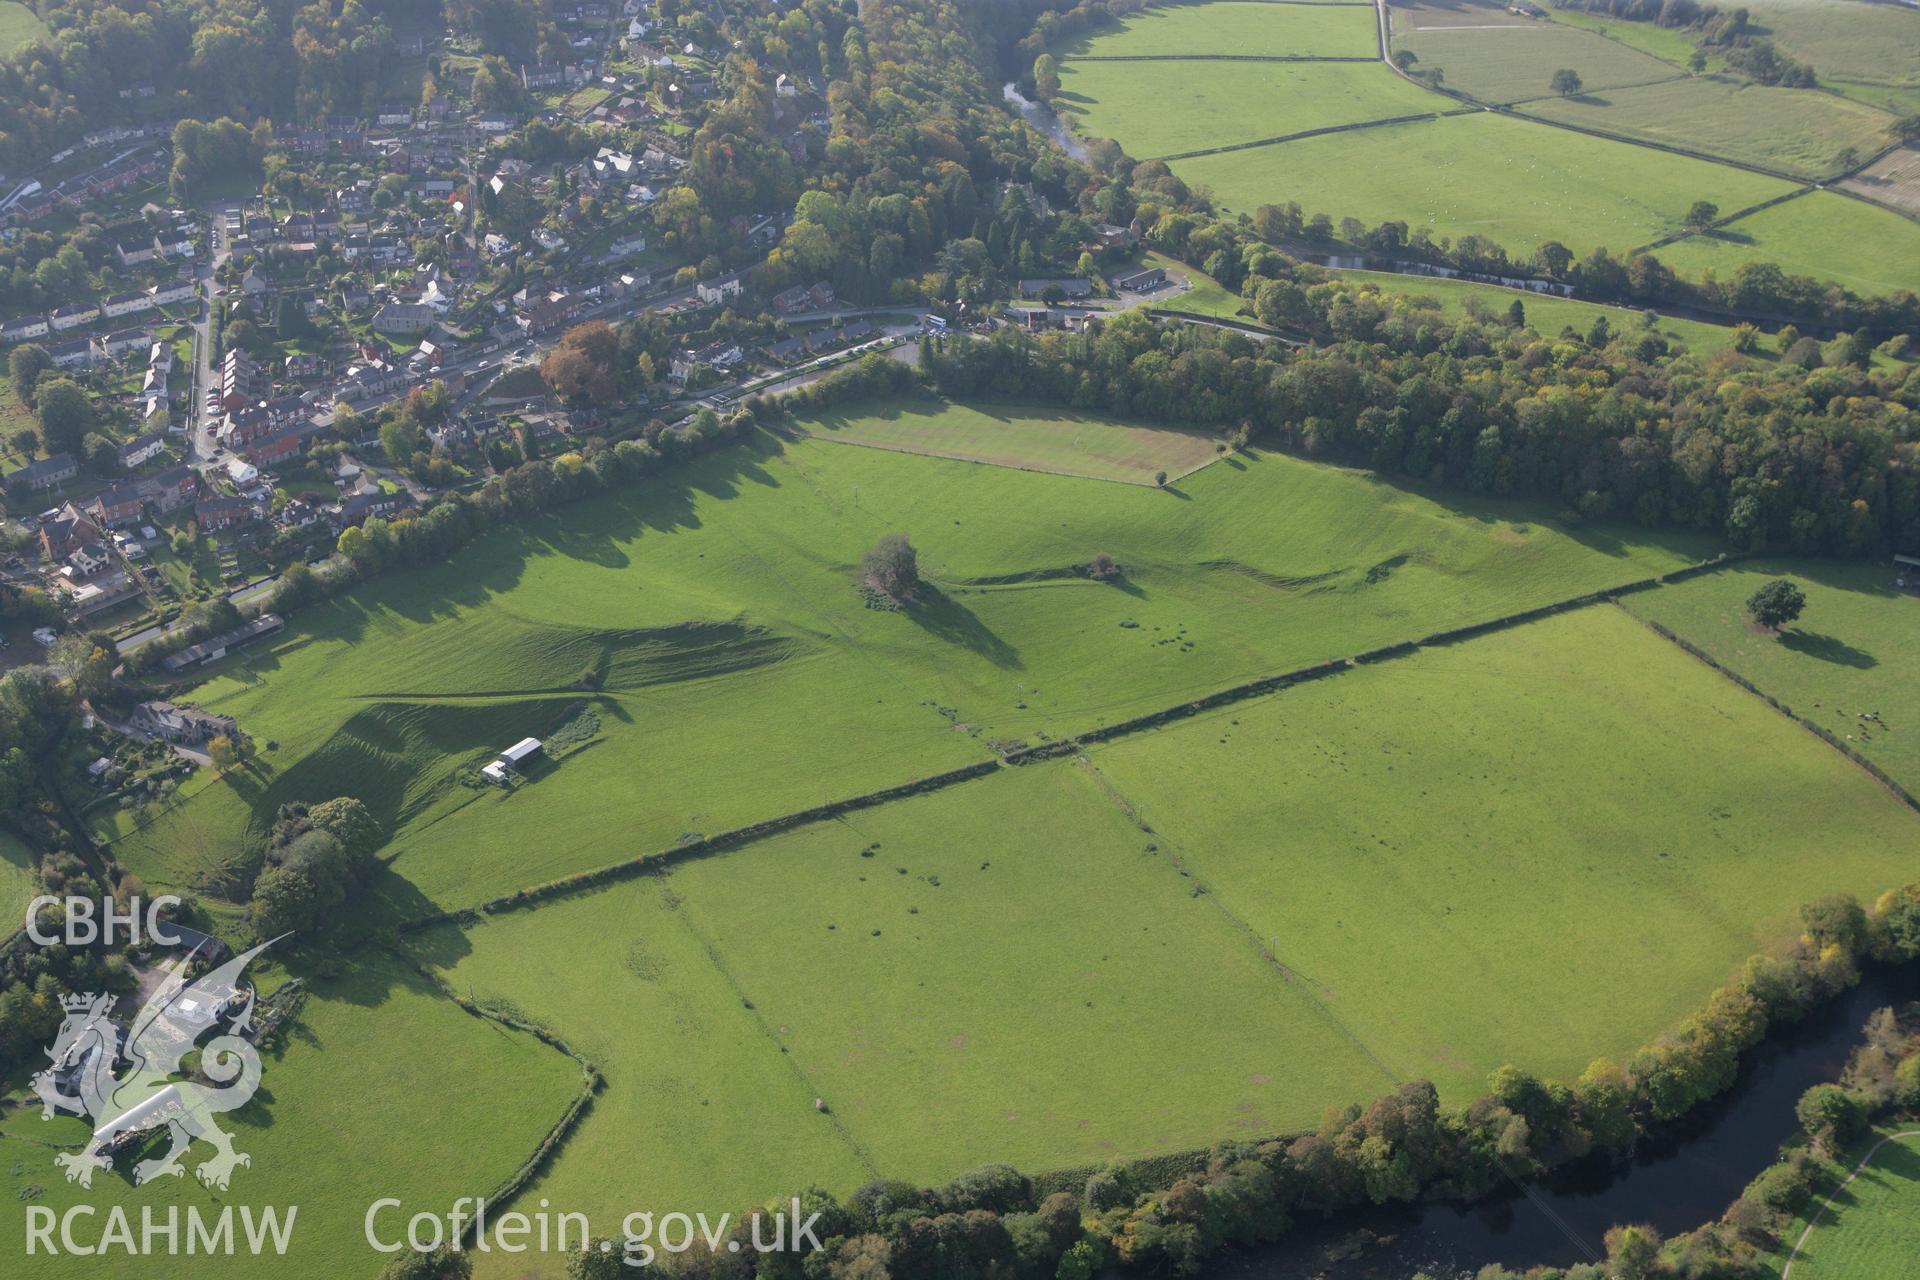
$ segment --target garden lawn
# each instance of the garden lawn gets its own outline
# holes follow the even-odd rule
[[[1156,296],[1156,300],[1145,304],[1148,311],[1167,310],[1184,311],[1234,320],[1240,323],[1257,325],[1259,321],[1249,314],[1242,314],[1240,309],[1247,301],[1203,272],[1182,262],[1154,253],[1145,256],[1146,266],[1157,266],[1167,270],[1171,279],[1185,281],[1189,287],[1181,291]]]
[[[1639,616],[1658,622],[1808,719],[1836,734],[1912,792],[1920,795],[1920,663],[1912,642],[1920,630],[1920,598],[1894,591],[1892,570],[1883,562],[1864,564],[1790,560],[1747,562],[1656,591],[1626,597],[1626,604]],[[1764,582],[1787,576],[1806,593],[1807,605],[1800,621],[1774,636],[1754,628],[1744,603]],[[1885,724],[1861,722],[1862,712],[1878,712]]]
[[[1788,183],[1753,173],[1501,116],[1484,113],[1317,137],[1230,154],[1177,161],[1174,172],[1238,213],[1265,204],[1297,200],[1307,212],[1359,218],[1370,224],[1395,219],[1445,235],[1479,234],[1522,256],[1547,240],[1557,240],[1581,255],[1600,245],[1619,253],[1681,229],[1685,213],[1695,199],[1711,199],[1723,209],[1740,209],[1793,189]],[[1824,242],[1815,239],[1804,251],[1814,253]]]
[[[1084,133],[1115,139],[1132,156],[1145,159],[1272,138],[1321,128],[1453,109],[1453,102],[1406,82],[1378,63],[1162,62],[1075,62],[1061,68],[1062,91],[1054,106]]]
[[[1147,10],[1077,38],[1055,51],[1059,57],[1116,57],[1218,55],[1273,57],[1375,57],[1378,51],[1374,7],[1365,3],[1341,5],[1273,3],[1266,0],[1218,0],[1205,4],[1177,4]]]
[[[1830,191],[1817,191],[1734,221],[1706,236],[1694,235],[1655,250],[1656,256],[1679,271],[1692,272],[1710,268],[1724,281],[1747,262],[1772,262],[1788,273],[1831,280],[1864,295],[1920,288],[1920,226],[1894,213]]]
[[[1574,69],[1588,92],[1649,83],[1683,74],[1677,67],[1600,35],[1556,23],[1530,22],[1487,29],[1423,30],[1393,37],[1394,50],[1411,50],[1419,60],[1412,70],[1440,69],[1444,86],[1488,102],[1511,102],[1550,95],[1549,81],[1557,69]]]
[[[1217,436],[1156,426],[1126,424],[1067,411],[1009,410],[991,406],[953,406],[940,401],[906,402],[881,407],[869,405],[822,415],[809,422],[808,430],[819,439],[1035,471],[1152,485],[1160,473],[1176,480],[1221,458]]]
[[[1909,1273],[1914,1258],[1920,1255],[1920,1133],[1913,1124],[1895,1124],[1891,1132],[1876,1132],[1867,1139],[1867,1149],[1887,1139],[1827,1209],[1801,1246],[1790,1273],[1799,1280],[1875,1280]],[[1838,1173],[1843,1178],[1855,1171],[1857,1160]],[[1780,1254],[1791,1255],[1792,1238],[1783,1243]]]
[[[1663,83],[1562,98],[1544,98],[1524,105],[1523,112],[1549,120],[1636,137],[1810,177],[1825,177],[1838,172],[1837,156],[1845,148],[1867,157],[1885,145],[1889,117],[1883,112],[1832,94],[1701,77],[1688,77]]]
[[[814,1110],[815,1091],[741,997],[689,922],[675,881],[650,878],[492,918],[464,930],[445,925],[408,939],[409,950],[464,995],[557,1034],[604,1073],[604,1086],[557,1159],[529,1186],[523,1206],[541,1199],[590,1215],[604,1233],[616,1237],[618,1221],[634,1210],[727,1212],[817,1183],[843,1195],[875,1176],[834,1116]]]
[[[1246,932],[1217,909],[1081,767],[1067,761],[1003,771],[986,779],[824,823],[674,871],[670,886],[756,1012],[885,1174],[928,1185],[992,1160],[1035,1172],[1204,1146],[1230,1135],[1249,1138],[1311,1127],[1326,1103],[1382,1093],[1394,1083],[1303,991],[1285,981]]]
[[[1514,301],[1521,301],[1528,326],[1544,336],[1553,336],[1570,326],[1583,335],[1589,332],[1595,320],[1604,317],[1614,333],[1642,331],[1645,327],[1643,311],[1440,277],[1413,277],[1391,273],[1343,270],[1339,276],[1359,286],[1375,287],[1381,293],[1437,302],[1448,319],[1457,320],[1469,315],[1469,299],[1476,299],[1496,318],[1504,316]],[[1731,349],[1733,327],[1660,315],[1652,331],[1701,355]]]
[[[1785,945],[1798,931],[1798,907],[1828,893],[1872,895],[1910,879],[1920,818],[1835,752],[1616,607],[1603,605],[1337,675],[1093,750],[1092,763],[1218,904],[1263,938],[1281,963],[1399,1075],[1431,1077],[1451,1104],[1471,1100],[1494,1068],[1508,1061],[1552,1079],[1570,1079],[1598,1055],[1620,1058],[1677,1023],[1748,954]]]
[[[1552,525],[1538,505],[1430,499],[1363,474],[1282,457],[1231,456],[1161,491],[812,441],[782,445],[764,435],[647,484],[499,531],[436,567],[392,573],[295,619],[286,632],[213,667],[185,697],[237,720],[262,750],[226,778],[195,777],[173,807],[102,815],[97,833],[150,886],[229,894],[246,881],[248,854],[282,804],[357,794],[392,835],[373,912],[408,916],[463,905],[749,823],[989,758],[995,745],[1083,731],[1261,675],[1662,572],[1712,553],[1705,540]],[[597,700],[600,736],[510,792],[463,783],[461,774],[522,736],[550,733],[590,696]],[[909,532],[931,587],[902,612],[868,609],[854,586],[860,559],[882,534]],[[1121,583],[1090,581],[1075,570],[1103,552],[1125,567]]]
[[[262,1087],[247,1107],[219,1118],[253,1162],[235,1173],[229,1193],[209,1191],[191,1173],[212,1151],[199,1142],[184,1156],[189,1173],[135,1189],[128,1163],[96,1177],[90,1191],[68,1183],[53,1162],[55,1145],[72,1148],[84,1141],[90,1126],[70,1117],[42,1123],[36,1099],[29,1114],[17,1081],[0,1139],[0,1184],[9,1192],[10,1212],[0,1216],[0,1249],[14,1259],[24,1255],[25,1206],[93,1205],[97,1214],[77,1222],[80,1237],[103,1230],[108,1206],[125,1205],[138,1235],[141,1207],[152,1205],[163,1221],[167,1207],[197,1205],[203,1214],[217,1215],[223,1205],[299,1207],[287,1258],[268,1266],[242,1250],[231,1256],[195,1256],[189,1269],[195,1277],[254,1277],[264,1273],[310,1276],[371,1275],[388,1260],[365,1243],[362,1220],[376,1198],[400,1197],[408,1208],[380,1219],[389,1237],[404,1231],[406,1215],[422,1209],[444,1215],[457,1197],[491,1194],[522,1165],[585,1086],[577,1064],[537,1040],[467,1014],[418,975],[379,952],[357,954],[342,978],[315,981],[281,1052],[264,1055]],[[27,1268],[37,1280],[151,1277],[151,1258],[48,1256],[43,1252]]]

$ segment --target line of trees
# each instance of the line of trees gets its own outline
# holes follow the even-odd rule
[[[1318,341],[1299,351],[1206,327],[1158,324],[1139,312],[1119,316],[1090,333],[1033,335],[1007,328],[985,340],[959,335],[929,346],[923,377],[944,395],[1045,401],[1140,419],[1212,427],[1230,436],[1488,495],[1526,495],[1558,501],[1573,518],[1610,517],[1716,533],[1739,547],[1854,556],[1920,549],[1920,370],[1864,368],[1873,351],[1853,339],[1835,344],[1829,365],[1815,346],[1810,368],[1785,360],[1764,368],[1729,357],[1675,359],[1668,341],[1650,329],[1598,322],[1585,334],[1543,335],[1525,325],[1523,306],[1503,318],[1448,320],[1439,310],[1256,255],[1257,279],[1248,287],[1259,319],[1312,334]]]

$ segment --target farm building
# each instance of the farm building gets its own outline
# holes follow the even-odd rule
[[[542,743],[537,739],[529,737],[521,740],[500,753],[500,762],[510,767],[518,767],[542,751]]]
[[[163,665],[168,672],[173,673],[201,663],[217,660],[229,651],[284,629],[284,620],[275,613],[264,613],[257,618],[229,631],[181,650],[163,659]]]
[[[488,764],[481,769],[482,775],[489,781],[497,785],[506,786],[508,778],[508,770],[504,764],[497,760]]]

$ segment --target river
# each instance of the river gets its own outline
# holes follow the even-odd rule
[[[1044,133],[1076,160],[1086,162],[1087,149],[1048,105],[1027,98],[1019,92],[1015,82],[1009,81],[1003,87],[1003,98],[1013,105],[1027,122]]]
[[[1533,1265],[1567,1266],[1597,1259],[1605,1230],[1622,1222],[1649,1223],[1668,1236],[1681,1234],[1717,1217],[1776,1156],[1779,1146],[1797,1129],[1793,1104],[1812,1084],[1834,1080],[1861,1038],[1861,1027],[1874,1009],[1920,998],[1920,965],[1871,968],[1859,986],[1801,1023],[1777,1033],[1746,1057],[1738,1084],[1654,1141],[1646,1142],[1625,1164],[1590,1160],[1560,1171],[1532,1194],[1468,1206],[1440,1203],[1364,1211],[1325,1225],[1304,1225],[1273,1246],[1224,1254],[1203,1271],[1212,1280],[1405,1280],[1422,1270],[1437,1280],[1469,1280],[1480,1267],[1495,1262],[1518,1270]]]

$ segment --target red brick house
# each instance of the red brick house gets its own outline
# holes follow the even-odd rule
[[[199,503],[195,509],[196,521],[203,532],[214,532],[234,528],[251,522],[258,517],[254,506],[244,499],[233,497],[222,497]]]

